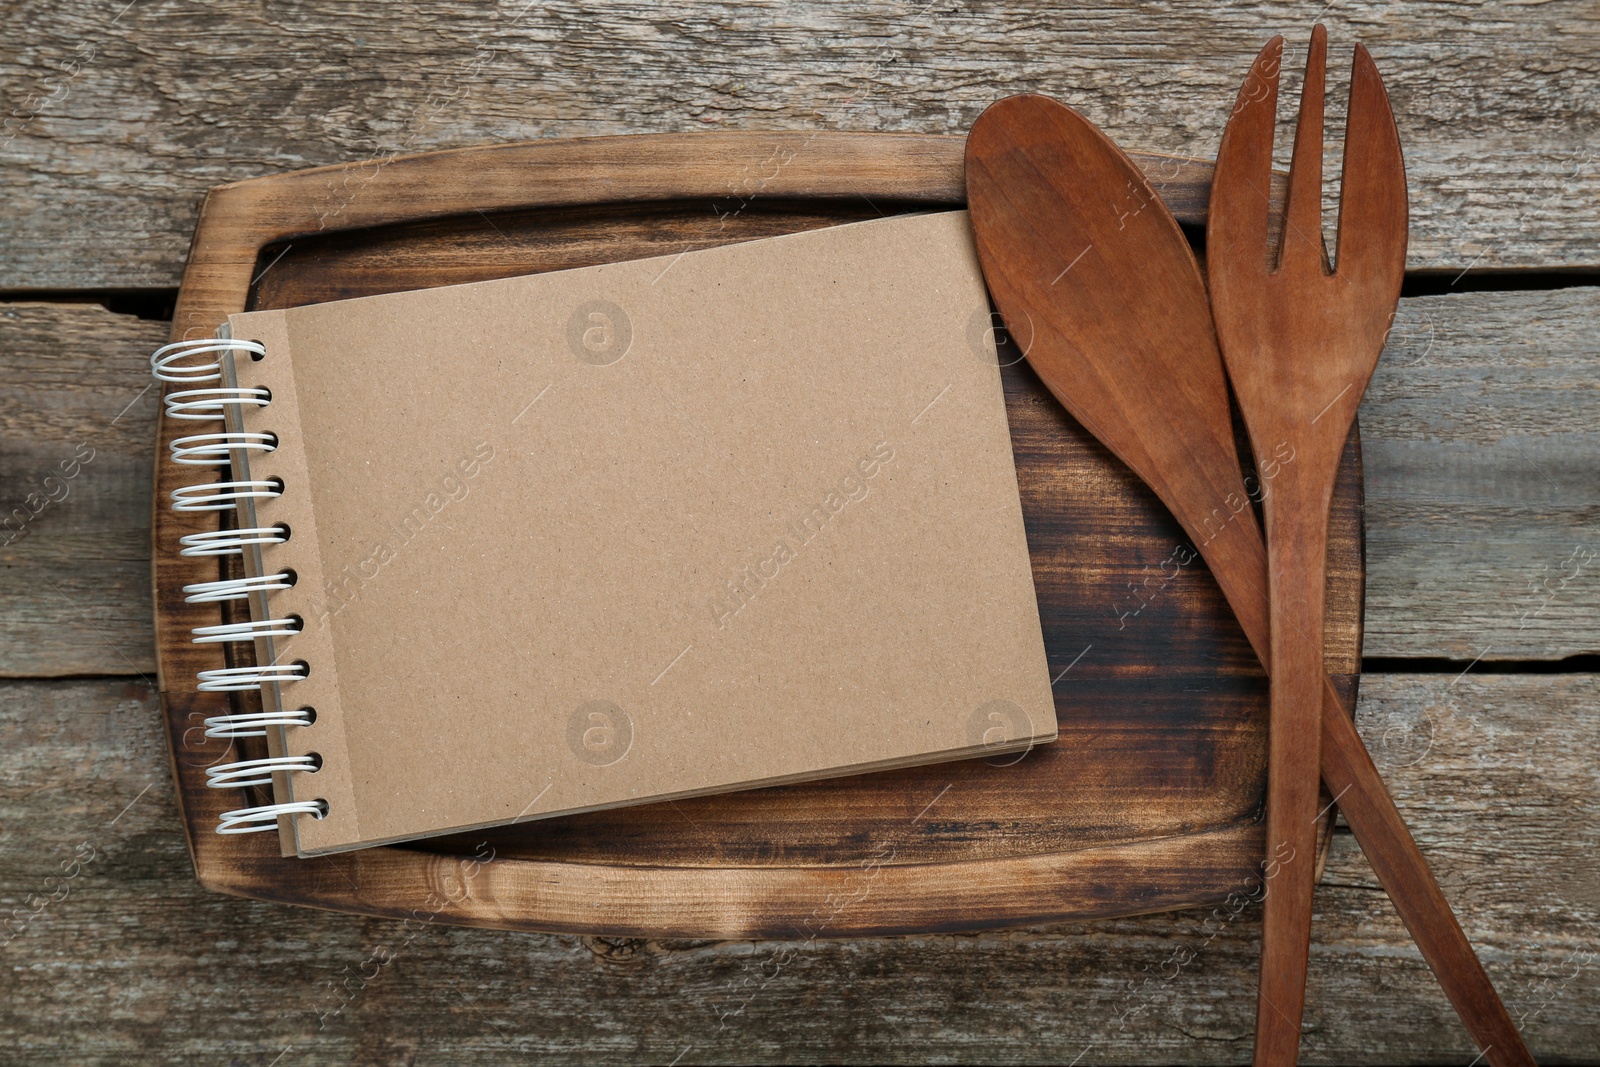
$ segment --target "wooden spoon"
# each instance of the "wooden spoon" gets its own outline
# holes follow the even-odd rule
[[[1152,488],[1197,545],[1263,664],[1269,664],[1268,569],[1264,542],[1254,517],[1232,437],[1226,382],[1201,272],[1179,226],[1134,163],[1094,126],[1071,109],[1040,95],[1003,99],[984,112],[970,132],[966,152],[967,193],[978,253],[991,294],[1008,324],[1032,323],[1027,359],[1062,405]],[[1322,679],[1322,777],[1442,986],[1492,1065],[1533,1063],[1408,831],[1331,683]]]

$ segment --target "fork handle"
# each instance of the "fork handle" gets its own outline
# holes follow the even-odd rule
[[[1535,1063],[1519,1031],[1489,979],[1403,819],[1332,681],[1322,678],[1321,776],[1330,796],[1334,797],[1357,841],[1441,987],[1490,1067],[1530,1067]],[[1205,557],[1253,646],[1264,654],[1270,649],[1265,547],[1252,529],[1241,526],[1238,539],[1219,538],[1207,543]]]
[[[1255,1063],[1262,1067],[1296,1063],[1309,951],[1314,873],[1310,862],[1295,864],[1296,857],[1314,857],[1318,780],[1335,797],[1361,848],[1455,1010],[1491,1067],[1533,1067],[1535,1062],[1401,816],[1355,726],[1322,669],[1322,624],[1325,592],[1327,505],[1317,499],[1290,499],[1300,488],[1283,480],[1268,501],[1270,530],[1268,545],[1272,671],[1267,830],[1267,888],[1263,929]],[[1317,721],[1307,726],[1305,709],[1316,708]],[[1309,728],[1313,743],[1303,744]]]
[[[1533,1067],[1535,1061],[1477,957],[1383,783],[1377,769],[1331,683],[1325,680],[1321,731],[1323,780],[1342,810],[1362,850],[1451,1003],[1491,1067]]]
[[[1267,498],[1271,662],[1267,818],[1266,882],[1254,1058],[1255,1067],[1290,1067],[1297,1062],[1310,940],[1321,758],[1324,611],[1327,531],[1333,477],[1331,470],[1322,489],[1320,471],[1281,477]]]

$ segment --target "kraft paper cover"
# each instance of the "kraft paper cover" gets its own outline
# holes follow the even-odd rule
[[[264,341],[266,358],[237,360],[239,385],[269,387],[272,403],[245,415],[246,427],[278,433],[279,449],[251,460],[250,477],[283,479],[283,496],[256,507],[256,522],[289,524],[290,541],[261,550],[265,572],[294,568],[298,584],[270,597],[273,615],[300,614],[305,630],[275,648],[279,662],[306,661],[311,675],[280,687],[283,707],[315,706],[317,722],[275,739],[275,751],[321,753],[323,769],[280,786],[277,799],[327,799],[326,819],[299,816],[286,848],[306,855],[584,810],[1014,750],[1055,738],[1056,723],[987,301],[965,212],[896,217],[641,261],[231,316],[232,336]]]

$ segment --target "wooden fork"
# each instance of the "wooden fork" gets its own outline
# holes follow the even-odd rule
[[[1281,247],[1270,250],[1268,196],[1282,38],[1274,38],[1258,56],[1226,128],[1216,166],[1207,231],[1208,269],[1215,322],[1225,362],[1257,456],[1291,452],[1264,497],[1269,563],[1271,678],[1267,843],[1267,887],[1258,1001],[1255,1064],[1292,1065],[1297,1057],[1309,945],[1319,776],[1325,567],[1331,497],[1342,449],[1396,309],[1403,278],[1407,238],[1407,193],[1398,134],[1380,77],[1365,47],[1355,46],[1335,263],[1327,268],[1322,237],[1322,159],[1326,30],[1318,24],[1313,31],[1301,97]]]

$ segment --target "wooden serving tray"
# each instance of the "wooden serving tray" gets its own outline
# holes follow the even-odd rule
[[[163,708],[191,855],[203,886],[248,897],[367,914],[496,927],[648,937],[805,937],[984,928],[1071,918],[1119,916],[1216,902],[1250,887],[1263,852],[1267,682],[1202,562],[1180,565],[1185,535],[1148,490],[1068,417],[1011,349],[1003,375],[1046,646],[1055,683],[1061,739],[1003,767],[972,761],[538,821],[500,830],[307,860],[280,857],[276,834],[220,836],[213,831],[220,811],[268,800],[252,791],[207,789],[203,768],[241,753],[203,735],[202,718],[231,710],[228,695],[195,692],[196,671],[226,665],[218,647],[191,644],[190,628],[217,622],[217,605],[185,605],[182,585],[219,578],[218,560],[180,557],[178,537],[207,528],[208,516],[171,512],[168,494],[199,471],[170,463],[167,444],[187,428],[162,420],[154,520],[156,619]],[[204,201],[176,311],[173,339],[208,336],[229,313],[639,258],[915,210],[964,206],[961,137],[783,133],[666,135],[554,141],[444,152],[309,170],[218,187]],[[1328,604],[1328,667],[1353,708],[1359,660],[1363,567],[1359,446],[1352,436],[1333,513]],[[1211,167],[1200,161],[1134,154],[1183,224],[1202,225]]]

